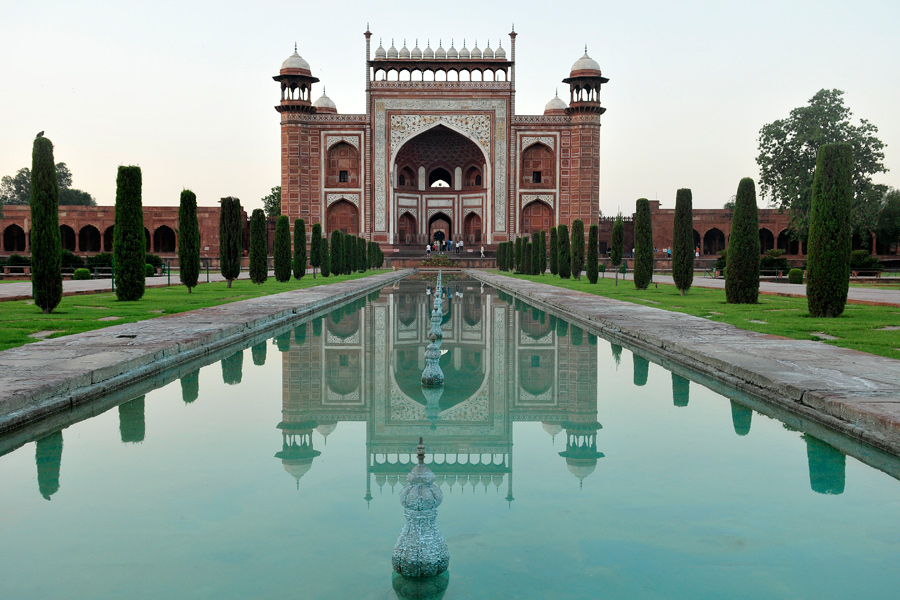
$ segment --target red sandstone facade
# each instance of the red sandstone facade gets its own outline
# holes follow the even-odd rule
[[[371,32],[366,31],[366,113],[341,115],[327,95],[311,102],[313,78],[308,63],[295,52],[285,61],[275,80],[281,84],[280,112],[282,135],[282,214],[322,224],[325,234],[337,229],[394,247],[424,244],[435,239],[462,240],[470,246],[490,246],[522,234],[578,219],[595,223],[599,214],[599,155],[601,106],[599,99],[600,86],[608,81],[587,53],[575,63],[568,78],[570,104],[554,97],[541,115],[521,116],[515,113],[516,32],[509,33],[509,56],[504,48],[454,47],[422,50],[379,46],[371,57]]]

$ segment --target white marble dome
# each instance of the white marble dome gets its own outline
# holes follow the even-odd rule
[[[394,46],[393,39],[391,47],[387,50],[387,58],[390,59],[396,59],[400,56],[399,55],[397,48]]]
[[[493,59],[494,57],[494,51],[495,50],[491,49],[489,40],[488,40],[486,48],[484,50],[482,55],[484,59]]]
[[[544,114],[546,114],[558,111],[565,111],[568,107],[565,101],[556,96],[545,105]]]
[[[293,69],[310,71],[310,64],[300,56],[295,48],[293,54],[286,59],[282,64],[281,68],[282,70],[289,69]]]
[[[499,60],[500,59],[505,60],[506,58],[506,52],[502,47],[502,45],[498,47],[494,53],[494,58]]]
[[[407,48],[405,40],[402,48],[400,49],[399,54],[399,58],[402,59],[409,59],[411,56],[411,54],[408,48]]]
[[[428,44],[426,48],[423,53],[423,58],[426,59],[433,59],[435,58],[435,54],[433,50],[432,50],[430,46],[430,42],[428,42]]]
[[[375,52],[375,58],[377,59],[381,59],[386,58],[386,52],[380,40],[379,41],[379,45]]]
[[[416,44],[414,48],[411,52],[411,58],[414,59],[421,59],[423,56],[422,50],[418,47],[418,43],[416,40]]]
[[[586,50],[584,55],[575,62],[572,67],[571,72],[573,75],[577,72],[582,71],[595,71],[599,73],[601,72],[599,64],[588,55]]]
[[[314,103],[314,105],[317,109],[318,112],[338,112],[335,104],[325,93],[324,88],[323,90],[322,96],[317,99]]]

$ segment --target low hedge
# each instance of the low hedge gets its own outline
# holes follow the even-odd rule
[[[146,265],[145,263],[145,277],[150,277],[155,276],[156,272],[156,271],[155,267],[151,264],[147,263]]]
[[[89,269],[85,268],[77,268],[73,273],[72,280],[89,280],[91,277],[91,273]]]
[[[792,284],[803,284],[803,271],[798,268],[791,268],[788,274],[788,282]]]

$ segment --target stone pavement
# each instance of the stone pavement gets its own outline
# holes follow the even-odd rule
[[[374,275],[358,279],[298,290],[111,327],[34,343],[0,352],[0,433],[77,406],[141,380],[157,375],[161,371],[209,355],[230,345],[296,319],[319,311],[357,296],[378,290],[412,273],[407,270]]]
[[[798,415],[897,455],[900,451],[900,361],[811,341],[795,340],[743,330],[730,325],[692,316],[480,271],[467,271],[468,275],[532,303],[546,307],[587,328],[635,349],[644,351],[756,396]]]

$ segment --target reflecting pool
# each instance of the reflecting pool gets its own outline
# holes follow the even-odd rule
[[[843,453],[832,443],[761,413],[742,395],[716,393],[687,371],[669,372],[652,357],[642,356],[470,279],[444,280],[440,365],[446,380],[437,397],[421,386],[434,289],[427,280],[411,279],[225,354],[215,363],[182,369],[170,383],[109,404],[108,410],[39,436],[0,446],[0,598],[393,598],[391,552],[405,519],[398,495],[414,462],[418,436],[425,438],[427,462],[445,495],[437,520],[450,549],[449,583],[443,598],[894,598],[900,583],[900,485],[894,477]],[[890,458],[882,469],[900,473]]]

